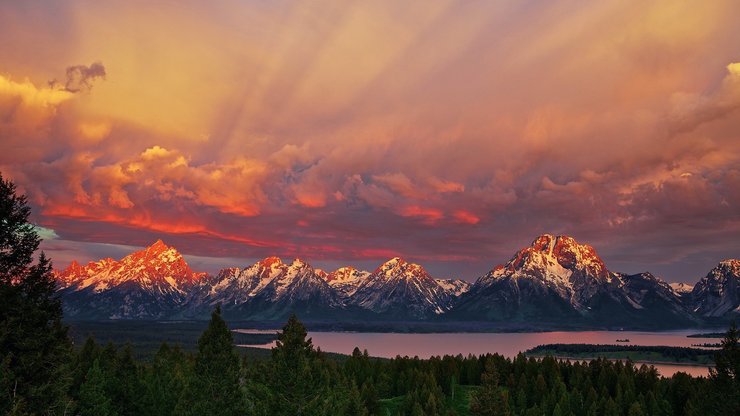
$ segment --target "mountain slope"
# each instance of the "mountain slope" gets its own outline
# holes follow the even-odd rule
[[[464,291],[466,285],[460,282],[440,281],[433,279],[424,268],[417,264],[409,263],[397,257],[386,262],[373,272],[362,280],[349,299],[349,303],[393,319],[403,319],[407,318],[422,319],[445,313],[450,310],[456,299],[455,293]]]
[[[221,304],[225,315],[242,319],[283,319],[293,312],[308,318],[329,317],[345,307],[340,296],[309,264],[297,259],[290,264],[284,264],[278,257],[270,257],[244,269],[234,268],[224,269],[215,277],[206,279],[194,290],[194,294],[190,301],[190,307],[198,316],[207,313],[217,304]]]
[[[690,295],[690,301],[694,312],[704,317],[711,318],[730,317],[737,317],[740,313],[740,260],[734,259],[730,259],[721,262],[695,285]]]
[[[637,306],[631,314],[636,320],[644,317],[659,323],[667,322],[686,325],[698,323],[686,307],[681,295],[674,290],[672,286],[649,273],[644,273],[629,275],[618,273],[614,274],[621,283],[621,287],[628,297]]]
[[[206,274],[193,272],[178,251],[159,240],[148,248],[131,254],[118,261],[111,259],[105,259],[82,266],[74,262],[65,270],[57,274],[62,297],[65,316],[74,319],[136,319],[169,317],[184,305],[189,293],[196,282],[203,278]]]
[[[104,259],[84,265],[74,262],[66,269],[55,273],[66,316],[70,319],[173,319],[205,318],[218,303],[228,318],[244,320],[281,320],[294,312],[304,318],[328,321],[375,320],[399,321],[418,320],[452,321],[459,320],[500,322],[505,324],[550,326],[659,328],[687,326],[740,315],[740,260],[724,260],[687,293],[683,285],[681,293],[650,273],[628,274],[610,272],[591,246],[579,243],[570,237],[545,234],[534,240],[531,245],[520,250],[506,263],[496,267],[471,285],[465,281],[434,279],[422,266],[394,258],[382,264],[372,273],[345,266],[327,274],[298,259],[287,265],[276,257],[269,257],[245,268],[224,268],[215,276],[193,272],[178,251],[159,241],[120,260]]]
[[[692,285],[685,283],[669,283],[670,287],[672,288],[675,293],[681,296],[685,294],[690,293],[693,289],[693,285]]]
[[[338,291],[342,296],[347,297],[353,296],[362,282],[366,280],[370,273],[366,271],[361,271],[349,266],[343,267],[325,275],[324,278],[328,284]]]
[[[591,246],[579,243],[571,237],[545,234],[534,240],[531,245],[520,250],[504,265],[498,266],[477,280],[469,292],[463,295],[451,313],[452,317],[460,319],[526,322],[537,321],[543,323],[612,326],[640,324],[645,325],[680,325],[690,319],[679,299],[668,285],[650,275],[625,276],[611,273]],[[660,315],[659,320],[651,322],[656,313]]]

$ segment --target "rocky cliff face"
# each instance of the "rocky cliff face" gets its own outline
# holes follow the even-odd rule
[[[693,312],[704,317],[718,318],[719,317],[734,317],[740,315],[740,260],[734,259],[730,259],[721,262],[695,285],[690,295],[690,301]]]

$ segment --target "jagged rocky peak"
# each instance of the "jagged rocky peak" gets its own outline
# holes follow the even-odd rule
[[[289,267],[294,268],[312,268],[308,263],[301,259],[297,258],[295,258]]]
[[[694,312],[707,317],[719,317],[729,315],[740,315],[740,260],[736,259],[729,259],[721,262],[715,267],[695,285],[691,293],[694,302],[693,307]]]
[[[296,269],[301,269],[306,267],[311,268],[311,266],[307,263],[301,259],[296,258],[289,264],[283,263],[282,259],[275,256],[271,256],[259,261],[254,265],[264,270]]]
[[[74,259],[66,269],[59,271],[55,269],[54,274],[57,283],[57,287],[61,289],[74,285],[86,280],[91,281],[95,280],[97,275],[120,266],[119,262],[111,258],[105,258],[98,261],[89,261],[86,265],[82,265]]]
[[[731,275],[736,277],[740,277],[740,259],[728,259],[720,262],[716,269],[725,275]]]
[[[270,268],[283,265],[282,261],[279,257],[273,256],[263,259],[257,263],[265,268]]]
[[[399,257],[395,257],[380,265],[373,273],[373,275],[389,278],[400,277],[410,278],[414,277],[416,278],[433,280],[426,270],[420,265],[414,263],[410,263]]]
[[[345,266],[337,269],[336,270],[325,275],[325,279],[330,283],[335,282],[344,282],[357,279],[357,278],[367,276],[369,272],[361,271],[351,266]]]
[[[60,272],[56,272],[58,277],[65,276],[77,276],[83,274],[88,274],[98,270],[106,267],[116,262],[116,260],[109,258],[105,258],[98,261],[90,261],[85,265],[81,265],[77,260],[73,260],[67,268]]]
[[[728,259],[722,261],[695,285],[694,290],[695,291],[703,289],[706,285],[715,283],[723,283],[740,279],[740,260],[736,259]]]
[[[512,272],[522,269],[541,269],[550,266],[559,266],[567,270],[576,271],[589,275],[605,279],[610,275],[604,263],[592,246],[579,243],[570,236],[554,236],[550,234],[543,234],[535,239],[530,246],[521,250],[505,265],[498,266],[493,271]]]
[[[171,246],[166,245],[162,240],[158,240],[150,246],[125,257],[119,262],[128,269],[139,273],[143,272],[147,274],[177,276],[180,280],[191,281],[201,275],[197,273],[194,273],[181,254],[178,250]]]
[[[137,251],[123,258],[121,261],[131,260],[142,261],[153,263],[172,263],[182,261],[184,261],[181,254],[173,247],[167,245],[161,240],[157,240],[156,242],[140,251]]]

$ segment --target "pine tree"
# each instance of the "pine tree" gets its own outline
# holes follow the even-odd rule
[[[244,399],[240,390],[239,375],[239,358],[234,350],[233,337],[221,315],[220,305],[212,314],[210,324],[199,339],[193,374],[190,377],[176,409],[176,413],[182,415],[203,415],[234,416],[243,414],[244,406]]]
[[[106,390],[108,382],[106,376],[101,369],[99,360],[95,360],[80,388],[80,403],[79,410],[81,416],[113,416],[117,415],[114,409],[111,398]]]
[[[270,387],[274,395],[273,410],[276,415],[303,415],[316,406],[322,399],[322,390],[326,388],[326,377],[321,374],[322,363],[319,358],[318,353],[314,351],[311,339],[307,337],[307,330],[295,315],[291,315],[283,328],[276,341],[276,345],[272,350],[272,365]]]
[[[504,401],[501,390],[498,384],[498,373],[493,358],[486,359],[485,370],[481,376],[481,389],[471,394],[470,408],[471,414],[483,416],[508,415],[508,406]]]
[[[347,399],[348,401],[347,405],[345,409],[344,414],[348,416],[368,416],[369,413],[363,402],[361,395],[355,383],[351,381],[351,385],[349,390]]]
[[[42,252],[34,264],[34,253],[38,248],[41,240],[32,225],[28,222],[30,211],[26,196],[17,196],[14,184],[0,176],[0,300],[0,355],[3,359],[0,377],[0,413],[5,413],[14,408],[37,414],[63,413],[70,404],[67,394],[70,379],[67,364],[71,357],[71,342],[67,334],[67,328],[62,323],[61,301],[55,296],[55,284],[50,261]]]
[[[296,315],[292,314],[283,328],[276,341],[276,346],[272,351],[272,355],[274,360],[282,362],[297,369],[299,363],[313,356],[314,352],[311,338],[307,338],[307,331],[304,325],[298,320]]]
[[[187,371],[188,362],[184,353],[178,348],[170,348],[167,344],[163,343],[154,358],[150,366],[145,371],[142,382],[144,391],[141,400],[143,410],[142,414],[149,415],[168,416],[173,414],[179,399],[185,387],[185,375]]]
[[[740,334],[734,321],[721,342],[721,349],[715,353],[715,359],[716,367],[710,370],[709,384],[710,394],[714,397],[706,403],[718,414],[725,415],[731,415],[740,413],[740,343],[738,338]]]
[[[101,349],[92,336],[89,336],[86,340],[81,349],[75,354],[72,365],[72,383],[70,389],[70,394],[74,400],[79,398],[79,390],[95,360],[98,359],[101,353]]]
[[[123,349],[116,356],[114,366],[112,390],[112,394],[117,413],[122,416],[137,416],[141,414],[140,407],[140,402],[143,391],[141,387],[141,382],[138,372],[138,366],[133,357],[132,349],[130,344],[126,344]]]
[[[376,388],[372,380],[367,380],[362,386],[360,393],[365,407],[368,411],[368,413],[372,415],[376,414],[379,410],[378,396]]]
[[[645,416],[645,414],[641,405],[637,402],[635,402],[629,407],[628,416]]]

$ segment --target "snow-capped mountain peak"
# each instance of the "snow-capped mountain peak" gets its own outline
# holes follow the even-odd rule
[[[307,263],[302,260],[298,258],[295,258],[289,267],[296,269],[301,269],[307,267],[307,266],[310,267]]]
[[[417,279],[434,280],[420,264],[410,263],[399,257],[394,257],[384,263],[376,269],[373,273],[374,276],[381,277],[387,279]]]
[[[204,273],[194,273],[178,251],[159,240],[152,245],[142,250],[132,253],[118,261],[108,258],[82,266],[75,261],[66,269],[61,272],[57,273],[57,279],[66,284],[64,287],[76,286],[79,290],[92,286],[98,291],[107,290],[128,281],[134,281],[143,286],[170,286],[178,290],[184,285],[188,285],[204,275]]]
[[[117,261],[111,258],[105,258],[95,262],[91,261],[86,265],[80,265],[77,261],[73,261],[67,268],[61,271],[55,271],[55,275],[58,287],[62,289],[78,283],[91,277],[96,276],[104,270],[112,267]],[[93,278],[92,280],[88,280],[89,284],[95,283]]]
[[[607,279],[609,273],[601,259],[590,245],[580,244],[570,236],[555,236],[548,234],[543,234],[534,240],[530,246],[521,250],[504,266],[497,269],[505,269],[512,272],[519,269],[531,269],[553,268],[558,271],[562,270],[577,271],[596,277]]]
[[[458,297],[465,293],[469,291],[471,287],[470,283],[464,280],[460,279],[435,279],[439,286],[447,292],[452,294],[456,297]]]
[[[326,274],[326,280],[329,282],[340,281],[342,282],[350,280],[354,280],[359,273],[366,274],[364,273],[370,274],[367,272],[361,272],[353,267],[349,266],[345,266],[339,268],[332,272]]]
[[[219,303],[231,317],[255,319],[276,319],[294,312],[313,317],[331,318],[341,310],[354,317],[371,316],[386,319],[425,319],[448,312],[451,319],[463,317],[476,320],[568,320],[622,324],[638,319],[648,323],[654,318],[674,324],[691,323],[700,316],[714,319],[737,316],[740,312],[740,260],[723,260],[692,289],[689,285],[670,285],[648,272],[631,275],[609,272],[593,248],[569,237],[544,234],[472,285],[464,281],[435,279],[420,265],[395,257],[383,263],[372,273],[346,266],[327,273],[298,258],[286,264],[279,257],[268,257],[244,268],[225,268],[215,276],[193,272],[177,250],[160,240],[119,260],[109,258],[85,264],[73,262],[64,270],[55,272],[66,315],[83,319],[151,319],[205,316]]]
[[[264,259],[258,262],[262,267],[267,268],[278,267],[283,264],[282,260],[278,257],[274,256],[272,256]]]
[[[353,293],[350,302],[363,308],[368,309],[377,313],[403,316],[408,315],[416,317],[423,317],[444,313],[450,309],[455,298],[455,293],[464,290],[464,284],[434,280],[422,266],[408,262],[399,257],[394,257],[381,265],[372,273],[362,279]]]
[[[728,259],[721,262],[695,285],[690,295],[694,302],[693,311],[705,317],[716,317],[731,314],[736,316],[740,315],[740,260],[736,259]]]
[[[157,240],[154,244],[142,250],[133,253],[125,257],[119,261],[120,271],[126,271],[125,277],[131,279],[138,279],[145,283],[149,282],[166,280],[171,286],[178,287],[184,284],[191,284],[198,278],[203,276],[203,273],[194,273],[182,256],[175,248],[167,245],[161,240]]]
[[[519,305],[532,302],[547,306],[535,306],[529,314],[540,313],[546,316],[550,311],[558,308],[585,313],[590,310],[594,297],[599,294],[613,293],[619,283],[590,245],[578,243],[575,239],[569,236],[544,234],[534,239],[530,245],[518,251],[507,263],[497,266],[487,274],[479,278],[464,300],[463,308],[478,307],[481,303],[492,302],[502,303],[497,313],[518,313]]]
[[[356,268],[349,266],[345,266],[325,275],[324,278],[328,283],[331,286],[337,290],[346,297],[354,295],[358,288],[362,283],[370,274],[369,272],[357,270]]]
[[[189,292],[195,283],[203,278],[206,274],[193,272],[180,253],[175,249],[159,240],[150,246],[126,256],[120,260],[105,259],[82,266],[75,261],[66,269],[56,274],[60,289],[65,292],[67,311],[73,310],[81,315],[99,313],[111,318],[159,317],[171,313],[170,308],[184,303]],[[88,304],[87,310],[76,310],[75,303]],[[100,298],[101,301],[89,300]]]
[[[690,284],[677,282],[674,282],[669,284],[673,291],[680,295],[686,294],[691,292],[692,291],[694,286]]]

